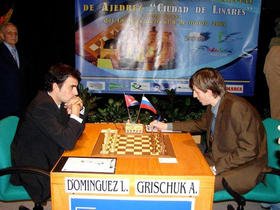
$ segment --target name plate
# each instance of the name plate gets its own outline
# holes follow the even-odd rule
[[[129,179],[114,179],[88,178],[82,178],[66,177],[65,180],[65,192],[68,193],[84,193],[103,194],[129,194]]]
[[[199,180],[136,180],[135,183],[135,194],[138,195],[151,195],[166,196],[164,195],[173,196],[199,196]]]

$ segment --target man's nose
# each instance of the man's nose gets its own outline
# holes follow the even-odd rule
[[[77,88],[74,88],[73,91],[73,93],[75,96],[78,95],[78,91]]]
[[[195,92],[193,92],[193,97],[196,98],[197,98],[197,96]]]

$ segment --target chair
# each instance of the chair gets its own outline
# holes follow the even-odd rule
[[[280,151],[280,146],[277,142],[277,140],[280,136],[280,132],[277,128],[280,123],[280,121],[270,118],[266,118],[263,122],[267,135],[268,164],[269,167],[273,168],[273,170],[265,175],[265,183],[260,183],[255,186],[252,190],[245,194],[241,195],[232,190],[225,180],[223,180],[223,184],[226,190],[216,192],[214,195],[214,202],[219,201],[231,200],[235,200],[238,205],[237,210],[243,210],[246,204],[246,200],[257,201],[271,203],[280,203],[280,166],[278,163],[279,160],[277,158],[276,153]],[[228,209],[233,209],[233,206],[228,206]]]
[[[0,120],[0,201],[12,201],[27,200],[31,200],[31,198],[26,191],[23,186],[15,186],[10,183],[10,174],[28,173],[39,174],[43,176],[49,176],[49,172],[39,169],[35,168],[19,167],[12,167],[11,161],[10,146],[15,134],[19,119],[15,116],[10,116]],[[34,210],[39,209],[43,209],[41,204],[35,204]]]

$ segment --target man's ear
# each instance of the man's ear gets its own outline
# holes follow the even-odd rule
[[[53,83],[52,85],[52,89],[53,91],[57,91],[59,88],[57,83]]]
[[[208,89],[207,89],[206,93],[211,94],[213,94],[212,90]]]
[[[4,35],[2,31],[0,31],[0,40],[3,41],[4,41]]]
[[[207,89],[206,93],[207,93],[212,96],[215,97],[215,95],[214,95],[212,90],[208,89]]]

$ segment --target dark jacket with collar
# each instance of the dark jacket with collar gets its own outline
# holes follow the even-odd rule
[[[9,50],[3,42],[0,45],[0,102],[1,100],[0,107],[0,119],[1,119],[7,116],[13,115],[20,116],[22,113],[24,108],[23,108],[25,101],[25,94],[26,96],[24,81],[24,60],[22,54],[20,50],[18,50],[18,54],[20,63],[20,69],[17,64]]]
[[[24,117],[20,120],[15,137],[11,145],[11,157],[13,166],[28,166],[35,167],[50,171],[64,151],[73,149],[77,141],[84,129],[84,123],[80,123],[74,119],[70,118],[62,103],[60,109],[58,107],[51,97],[45,92],[39,92],[37,95],[28,107]],[[49,180],[44,177],[41,177],[37,175],[27,175],[15,176],[15,175],[11,177],[11,183],[18,185],[23,185],[34,200],[40,201],[45,199],[50,194],[50,185]]]

